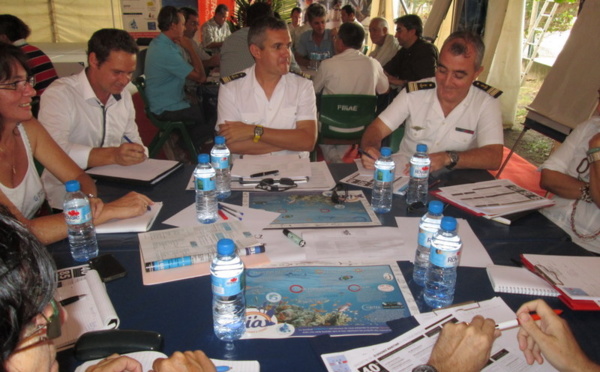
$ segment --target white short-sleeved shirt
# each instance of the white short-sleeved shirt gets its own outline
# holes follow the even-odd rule
[[[244,70],[245,76],[221,85],[219,90],[218,105],[218,118],[216,127],[218,131],[219,124],[228,121],[240,121],[252,125],[261,125],[268,128],[283,129],[296,129],[297,121],[310,120],[316,121],[316,101],[313,86],[310,80],[292,73],[284,74],[279,81],[269,101],[260,85],[256,80],[255,73],[255,65]],[[298,152],[282,151],[278,153],[296,153]]]
[[[224,22],[220,27],[212,17],[211,19],[204,23],[201,28],[202,38],[202,43],[205,48],[209,45],[214,42],[223,42],[231,33],[228,23]],[[218,51],[220,48],[213,48],[212,51]]]
[[[499,101],[483,90],[472,85],[467,96],[449,115],[445,117],[438,99],[435,86],[431,89],[421,89],[408,93],[405,88],[379,117],[393,132],[406,120],[405,133],[400,146],[399,153],[408,158],[416,151],[416,145],[422,143],[427,145],[429,154],[444,151],[464,151],[489,145],[498,144],[503,144],[503,132],[501,110]],[[435,84],[435,78],[429,78],[418,81]]]
[[[586,152],[589,148],[588,142],[595,134],[600,133],[600,117],[596,116],[577,126],[564,142],[544,163],[540,168],[556,171],[576,178],[578,177],[577,168],[581,161],[587,156]],[[571,212],[575,201],[571,199],[566,199],[555,195],[551,198],[557,203],[551,207],[542,209],[541,213],[567,232],[575,243],[593,252],[600,253],[600,237],[590,240],[585,240],[577,237],[571,228],[570,221]],[[593,203],[579,201],[575,217],[575,225],[579,233],[585,235],[593,234],[600,229],[600,209]],[[589,169],[581,175],[582,181],[589,182]]]

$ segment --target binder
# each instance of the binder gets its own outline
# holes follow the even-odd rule
[[[93,178],[101,180],[106,180],[114,182],[118,182],[141,185],[154,185],[184,165],[183,163],[169,160],[153,159],[149,158],[143,162],[135,165],[125,166],[115,164],[111,165],[90,168],[85,172]]]

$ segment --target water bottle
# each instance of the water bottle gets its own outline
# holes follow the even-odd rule
[[[423,144],[417,144],[417,152],[410,158],[410,179],[406,199],[407,205],[411,205],[420,201],[425,206],[427,203],[428,183],[429,171],[431,162],[427,152],[427,145]]]
[[[440,230],[434,236],[431,243],[430,256],[430,266],[427,271],[425,288],[424,293],[424,300],[431,308],[439,308],[451,305],[453,301],[457,274],[457,268],[459,264],[462,243],[456,231],[457,220],[452,217],[442,217]]]
[[[194,172],[196,196],[196,210],[197,218],[200,223],[207,224],[214,223],[217,219],[218,208],[215,187],[215,183],[216,173],[209,161],[209,154],[200,154],[198,157],[198,164]]]
[[[429,266],[430,249],[431,241],[435,233],[437,233],[440,228],[441,221],[443,216],[443,203],[439,201],[435,200],[429,203],[428,211],[421,219],[419,224],[418,241],[418,245],[416,251],[414,263],[413,278],[416,283],[421,286],[425,286],[426,272]]]
[[[213,260],[210,267],[213,299],[213,318],[215,335],[220,339],[224,341],[233,341],[238,339],[245,333],[245,320],[246,316],[245,299],[245,274],[244,265],[240,258],[235,251],[235,243],[230,239],[220,239],[217,244],[217,255]]]
[[[70,180],[65,185],[67,193],[66,193],[63,206],[63,212],[67,224],[68,232],[68,238],[71,254],[74,260],[78,262],[86,262],[93,258],[98,256],[98,247],[95,229],[92,219],[92,214],[89,201],[85,194],[80,191],[80,183],[76,180]]]
[[[210,152],[211,158],[211,163],[216,173],[216,187],[217,199],[222,200],[228,198],[231,194],[230,154],[230,151],[225,144],[225,138],[222,136],[216,136],[214,141],[215,143]]]
[[[381,147],[381,156],[375,163],[374,182],[373,186],[371,203],[373,210],[377,213],[386,213],[390,211],[392,206],[393,186],[395,175],[395,164],[391,157],[391,149],[388,147]]]

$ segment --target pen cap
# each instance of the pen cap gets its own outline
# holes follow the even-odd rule
[[[80,189],[80,185],[79,181],[75,180],[70,180],[65,183],[66,191],[68,192],[72,192],[79,191]]]
[[[235,245],[232,239],[220,239],[217,244],[217,253],[220,255],[225,255],[227,256],[232,255],[235,250]]]

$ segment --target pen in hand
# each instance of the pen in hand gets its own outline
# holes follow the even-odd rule
[[[510,329],[516,327],[520,325],[520,321],[518,319],[515,319],[511,320],[499,323],[496,325],[496,329],[501,330],[499,331]],[[532,319],[535,321],[539,320],[542,318],[537,314],[531,314]],[[554,313],[558,315],[562,314],[563,310],[557,309],[553,309]]]
[[[76,302],[80,299],[86,296],[86,294],[81,294],[83,295],[78,295],[66,298],[66,299],[59,301],[61,306],[66,306]]]
[[[132,141],[125,135],[123,135],[123,138],[129,143],[133,143],[133,141]]]
[[[359,148],[358,151],[360,153],[375,161],[378,159],[375,158],[371,155],[361,148]]]

